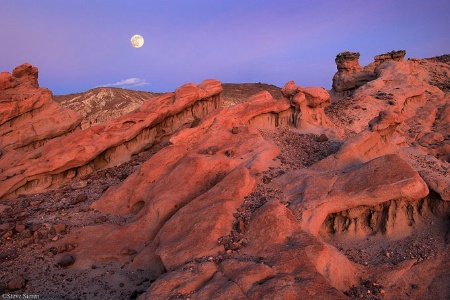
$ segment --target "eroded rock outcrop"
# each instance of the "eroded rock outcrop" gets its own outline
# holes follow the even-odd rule
[[[275,100],[269,92],[261,92],[232,107],[217,109],[221,87],[219,82],[211,80],[198,85],[188,84],[171,93],[145,103],[135,112],[52,141],[19,159],[5,154],[0,160],[2,187],[8,187],[10,196],[38,186],[45,189],[57,186],[59,175],[71,186],[52,192],[50,199],[68,210],[78,206],[77,215],[102,214],[103,218],[80,224],[56,210],[52,218],[66,220],[69,226],[57,226],[60,235],[48,236],[45,253],[57,256],[38,263],[58,262],[61,257],[70,255],[73,259],[67,268],[76,274],[108,274],[117,281],[117,295],[124,297],[122,283],[142,272],[144,277],[132,296],[141,294],[140,299],[206,298],[223,299],[336,299],[359,298],[365,295],[401,299],[407,295],[418,299],[448,295],[448,218],[450,214],[448,175],[449,166],[445,154],[448,137],[448,96],[430,81],[431,75],[420,62],[391,57],[372,70],[377,77],[362,85],[343,101],[330,105],[330,95],[324,90],[316,87],[302,88],[289,81],[283,89],[284,99]],[[124,161],[161,140],[167,140],[168,144],[146,160],[132,165],[124,179],[119,166],[100,172],[95,171]],[[15,222],[1,227],[6,242],[32,227],[15,223],[16,211],[4,206],[0,208]],[[362,72],[355,55],[349,55],[338,62],[343,72]],[[338,135],[321,138],[308,132],[332,130],[340,131]],[[25,204],[34,212],[47,198],[38,203],[33,198]],[[93,182],[103,177],[94,195],[88,192]],[[94,173],[85,181],[78,181],[82,174]],[[338,146],[332,151],[323,151],[327,144]],[[69,190],[77,191],[74,199],[60,199],[71,196]],[[293,145],[309,151],[289,151]],[[118,176],[113,185],[105,177]],[[76,150],[57,148],[62,143]],[[108,273],[114,265],[116,274]],[[11,200],[21,202],[25,197]]]
[[[144,269],[150,271],[157,280],[142,298],[151,299],[157,297],[168,298],[179,294],[200,297],[255,297],[283,295],[290,298],[298,294],[306,297],[315,295],[319,289],[321,295],[344,299],[342,292],[356,281],[356,270],[352,263],[330,246],[303,230],[301,224],[284,204],[274,200],[252,218],[246,230],[249,241],[248,247],[243,249],[244,256],[226,256],[224,245],[218,241],[234,229],[234,213],[243,205],[245,196],[251,193],[262,173],[272,165],[279,152],[278,147],[265,140],[250,121],[269,112],[275,113],[282,112],[290,107],[289,102],[276,100],[263,92],[243,104],[212,112],[194,128],[186,128],[170,138],[171,145],[162,149],[119,185],[110,188],[92,207],[104,212],[123,215],[136,214],[131,223],[124,225],[103,224],[74,230],[64,243],[77,242],[79,246],[72,252],[77,256],[74,268],[87,268],[96,262],[106,258],[118,261],[129,269]],[[131,256],[123,256],[123,249],[135,249],[137,254]],[[292,255],[305,258],[293,264]],[[339,266],[328,263],[330,259],[339,262]],[[308,244],[306,249],[295,245]],[[279,289],[280,284],[286,288]]]
[[[303,87],[295,85],[295,81],[288,81],[282,89],[283,95],[288,99],[295,110],[293,115],[295,127],[307,130],[320,132],[326,128],[332,127],[324,111],[325,108],[330,105],[330,95],[324,88],[318,87]]]
[[[401,50],[398,51],[393,51],[383,54],[378,55],[374,57],[374,62],[365,67],[360,66],[359,61],[360,53],[356,52],[342,52],[337,55],[335,61],[338,69],[333,78],[332,89],[330,93],[334,102],[340,101],[346,97],[351,96],[355,91],[357,89],[367,83],[379,77],[377,67],[388,61],[402,62],[407,51]]]
[[[376,78],[376,76],[372,70],[363,68],[359,63],[360,53],[356,52],[342,52],[337,55],[335,60],[338,70],[333,77],[333,82],[332,87],[331,94],[334,99],[333,101],[336,102],[343,98],[352,94],[354,90],[368,82]]]
[[[381,203],[402,198],[417,200],[425,197],[429,192],[426,184],[412,167],[396,155],[385,155],[355,167],[344,168],[336,173],[324,171],[329,169],[301,171],[291,173],[280,178],[276,186],[284,186],[285,192],[283,202],[287,203],[301,221],[304,227],[314,234],[318,233],[320,227],[328,214],[348,209],[357,206],[375,206]],[[291,182],[296,182],[291,189]]]
[[[358,161],[356,157],[362,161],[367,161],[379,155],[398,152],[406,160],[420,173],[429,186],[439,193],[444,199],[448,199],[450,189],[447,163],[448,149],[448,122],[446,116],[449,96],[438,88],[439,84],[430,79],[437,73],[443,73],[450,72],[450,68],[448,64],[437,63],[432,70],[428,62],[424,63],[416,60],[403,60],[404,53],[400,51],[384,55],[386,59],[375,68],[377,78],[367,83],[356,90],[353,95],[342,101],[349,103],[346,108],[341,110],[337,119],[332,113],[328,115],[337,128],[347,127],[343,134],[352,136],[335,156],[349,157],[340,161]],[[372,130],[386,126],[374,125],[383,110],[386,120],[392,119],[388,115],[399,120],[392,123],[396,129],[389,125],[389,131]]]
[[[38,81],[38,69],[27,63],[15,68],[12,73],[4,72],[0,74],[0,148],[5,153],[13,151],[19,151],[16,156],[24,155],[22,151],[32,150],[43,145],[50,139],[64,135],[79,127],[82,117],[75,112],[65,108],[52,100],[52,92],[44,88],[39,88]]]
[[[79,251],[87,251],[82,255],[87,260],[97,259],[107,251],[112,255],[119,252],[111,244],[123,247],[123,243],[117,243],[122,237],[136,231],[136,228],[146,228],[138,234],[132,234],[135,238],[128,240],[128,247],[135,248],[142,244],[144,238],[150,243],[134,260],[133,266],[145,266],[152,268],[150,256],[161,262],[166,270],[180,268],[186,260],[209,255],[217,255],[224,246],[218,246],[217,241],[219,237],[227,234],[231,229],[233,221],[233,212],[242,204],[244,196],[250,193],[254,186],[256,177],[272,163],[272,159],[278,154],[277,148],[263,139],[256,128],[246,126],[251,119],[268,111],[284,110],[289,104],[274,100],[270,97],[256,97],[251,101],[229,108],[225,108],[209,115],[197,127],[185,129],[170,139],[171,145],[161,150],[141,167],[136,173],[128,177],[120,186],[112,187],[98,201],[93,204],[94,208],[116,214],[128,214],[134,211],[135,206],[141,207],[136,216],[136,220],[130,226],[119,228],[109,234],[104,244],[109,248],[94,251],[89,247],[80,246]],[[192,215],[205,216],[197,218],[189,227],[185,222],[191,222]],[[96,238],[92,243],[98,243]],[[89,236],[81,233],[80,236]]]
[[[390,61],[390,60],[399,62],[404,60],[405,54],[406,56],[406,51],[404,50],[399,50],[397,51],[393,50],[393,51],[378,55],[377,54],[374,58],[374,63],[376,67],[386,61]]]
[[[63,136],[51,139],[43,146],[25,153],[19,156],[14,153],[7,153],[0,158],[0,197],[37,192],[57,187],[68,180],[80,178],[96,170],[120,164],[126,161],[133,155],[166,138],[180,129],[190,126],[194,120],[202,117],[220,105],[220,93],[222,89],[220,82],[213,80],[206,80],[201,85],[187,84],[177,89],[175,93],[169,93],[158,98],[147,101],[137,110],[114,120],[91,127],[87,129],[74,132],[68,136]],[[13,127],[10,134],[15,135],[17,130]],[[77,122],[81,121],[78,116]]]

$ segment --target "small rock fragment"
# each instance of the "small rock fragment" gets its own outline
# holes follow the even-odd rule
[[[58,253],[62,253],[66,251],[67,251],[67,249],[66,245],[61,245],[57,247],[57,251]]]
[[[22,224],[17,224],[15,227],[15,231],[18,233],[20,233],[25,230],[26,226]]]
[[[10,230],[6,232],[3,236],[5,239],[10,238],[12,237],[14,233]]]
[[[0,231],[4,231],[10,229],[11,227],[12,226],[8,223],[4,223],[0,225]]]
[[[101,216],[97,218],[96,218],[94,222],[98,224],[99,223],[104,223],[109,219],[105,216]]]
[[[225,151],[225,155],[229,157],[233,157],[235,156],[235,152],[231,149]]]
[[[72,202],[72,204],[76,204],[87,201],[87,199],[88,199],[86,194],[83,193],[83,194],[78,195]]]
[[[19,290],[25,287],[26,286],[26,282],[23,276],[21,275],[19,275],[7,283],[7,287],[8,291],[14,291]]]
[[[219,150],[217,146],[211,146],[207,148],[206,153],[206,154],[211,155],[215,155],[218,150]]]
[[[238,134],[239,132],[239,128],[237,127],[233,127],[231,132],[233,133],[231,134]]]
[[[88,181],[83,181],[78,181],[71,184],[71,188],[75,190],[76,189],[80,189],[86,187],[88,183],[87,182]]]
[[[324,134],[322,134],[318,137],[317,141],[319,142],[323,142],[328,141],[328,137]]]
[[[66,177],[67,179],[71,179],[75,177],[76,175],[76,171],[74,170],[69,170],[67,173]]]
[[[122,255],[133,255],[137,254],[137,251],[134,249],[126,248],[126,247],[122,249],[121,252]]]
[[[67,267],[75,263],[75,258],[71,255],[65,255],[59,260],[57,264],[62,267]]]
[[[55,224],[54,223],[53,228],[57,234],[62,232],[66,230],[66,225],[61,223],[59,224]]]
[[[10,250],[3,252],[0,253],[0,262],[11,260],[17,257],[17,250],[15,249],[11,249],[13,250]]]
[[[76,247],[72,244],[66,244],[65,247],[67,252],[69,252],[75,249]]]
[[[22,232],[21,233],[21,237],[24,238],[29,238],[33,236],[31,235],[33,235],[31,231],[27,229],[26,229]]]

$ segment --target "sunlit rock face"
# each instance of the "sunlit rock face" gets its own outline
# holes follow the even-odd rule
[[[233,105],[221,106],[222,85],[217,79],[183,85],[177,91],[146,100],[134,111],[84,129],[77,128],[39,144],[6,150],[0,158],[1,223],[0,228],[0,268],[5,271],[4,283],[25,282],[21,292],[37,291],[46,295],[50,289],[60,298],[71,288],[73,298],[206,299],[341,299],[370,297],[396,299],[448,299],[450,190],[448,148],[450,139],[449,94],[446,90],[450,65],[442,60],[404,60],[402,51],[379,56],[369,67],[362,68],[358,63],[359,53],[344,53],[335,58],[339,73],[349,75],[349,80],[335,86],[353,90],[338,102],[333,102],[333,94],[320,87],[302,87],[291,81],[276,93],[254,89],[255,93],[237,98],[241,85],[233,86]],[[34,77],[33,68],[24,67],[19,78],[7,73],[0,74],[2,99],[17,98],[20,78]],[[42,92],[29,82],[30,99]],[[11,132],[15,132],[16,116],[9,121]],[[19,272],[27,268],[27,282]],[[34,109],[33,118],[46,110]],[[373,74],[364,79],[356,74]],[[63,292],[60,278],[66,278]]]
[[[335,59],[336,65],[338,70],[333,77],[333,81],[331,93],[336,102],[341,99],[351,95],[354,91],[356,89],[361,86],[367,82],[372,80],[376,78],[376,76],[372,70],[364,68],[360,66],[359,61],[360,53],[356,52],[350,52],[346,51],[338,54]]]
[[[406,50],[401,50],[397,51],[393,51],[383,54],[378,55],[374,57],[374,62],[363,68],[359,63],[360,52],[350,52],[348,51],[339,53],[335,59],[336,65],[338,70],[333,77],[333,81],[331,93],[334,102],[339,101],[346,97],[351,96],[356,89],[368,82],[377,78],[378,74],[376,68],[386,61],[394,61],[398,62],[403,61],[406,54]]]
[[[28,63],[24,63],[14,69],[12,73],[5,72],[1,73],[0,78],[0,148],[5,153],[13,151],[25,151],[37,148],[43,145],[49,140],[56,137],[62,136],[76,129],[80,125],[81,119],[80,115],[73,111],[65,108],[52,100],[52,92],[44,88],[39,88],[38,81],[38,69]]]
[[[126,161],[133,155],[168,137],[183,128],[191,126],[193,121],[203,117],[210,111],[220,106],[220,93],[222,89],[220,82],[213,80],[205,80],[201,85],[188,84],[181,87],[174,93],[168,93],[156,99],[150,99],[142,104],[139,109],[116,119],[82,130],[76,130],[69,135],[65,134],[75,125],[79,126],[81,118],[78,114],[65,108],[53,101],[48,90],[28,90],[31,96],[23,96],[23,90],[8,89],[9,101],[2,102],[11,115],[1,126],[4,130],[3,145],[5,150],[24,148],[25,152],[10,151],[3,156],[0,162],[0,167],[3,171],[0,175],[1,182],[0,197],[34,193],[57,187],[69,180],[80,178],[94,171],[117,165]],[[11,100],[21,97],[28,106],[21,106]],[[64,113],[76,116],[76,123],[72,122]],[[26,111],[35,123],[31,123],[26,116]],[[59,114],[57,110],[45,109],[48,107],[58,109],[63,113]],[[18,123],[22,118],[24,125]],[[14,106],[9,109],[6,105]]]
[[[393,50],[395,51],[388,52],[383,54],[377,55],[374,58],[374,62],[376,66],[377,66],[386,61],[392,60],[398,62],[399,62],[403,61],[406,54],[406,52],[405,50],[401,50],[397,51]]]

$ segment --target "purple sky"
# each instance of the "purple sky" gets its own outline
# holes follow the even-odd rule
[[[368,65],[375,55],[394,50],[406,49],[408,58],[416,57],[423,58],[450,53],[450,0],[381,0],[375,1],[353,0],[294,1],[286,0],[159,0],[119,0],[73,0],[69,1],[53,0],[0,0],[0,71],[9,71],[26,61],[38,67],[40,86],[49,88],[56,94],[74,93],[105,85],[159,92],[170,91],[187,82],[200,83],[203,79],[214,78],[226,83],[261,82],[281,86],[293,79],[298,85],[307,86],[316,85],[330,88],[332,77],[336,69],[334,59],[339,52],[347,50],[361,52],[360,64]],[[137,50],[130,45],[130,37],[135,34],[141,34],[145,40],[144,46]]]

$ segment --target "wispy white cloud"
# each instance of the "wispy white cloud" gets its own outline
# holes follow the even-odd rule
[[[147,85],[149,85],[149,84],[145,79],[135,78],[129,78],[113,83],[105,84],[98,87],[117,87],[126,88],[139,87]]]

